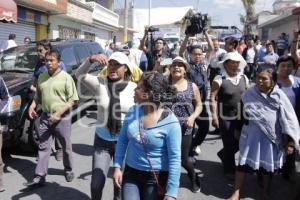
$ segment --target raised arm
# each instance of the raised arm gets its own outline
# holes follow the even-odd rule
[[[179,51],[179,55],[180,57],[184,57],[184,53],[186,49],[189,38],[189,35],[186,35],[180,47]]]
[[[108,63],[107,58],[106,56],[102,54],[97,54],[99,55],[95,55],[91,56],[84,61],[76,71],[75,75],[78,80],[78,82],[81,82],[89,87],[94,93],[99,85],[98,77],[93,75],[89,74],[88,73],[93,62],[98,62],[101,64],[106,64]]]
[[[148,35],[148,27],[145,27],[144,34],[144,35],[141,41],[140,40],[140,44],[139,49],[145,52],[146,54],[148,51],[148,50],[145,45],[146,39]]]
[[[207,31],[204,31],[205,38],[208,44],[208,50],[206,54],[206,58],[208,63],[210,63],[213,53],[214,49],[213,51],[214,47],[213,49],[213,43],[210,37],[209,36]]]

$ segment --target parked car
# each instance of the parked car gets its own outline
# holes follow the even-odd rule
[[[30,89],[33,79],[33,72],[38,59],[35,44],[32,44],[28,46],[19,46],[5,51],[0,54],[0,74],[3,78],[8,88],[10,95],[13,96],[19,95],[21,98],[21,105],[19,110],[10,112],[0,113],[0,119],[1,125],[4,125],[3,140],[4,147],[10,147],[21,142],[26,145],[27,148],[31,150],[36,149],[39,137],[38,130],[38,120],[34,121],[29,119],[28,114],[28,109],[35,94]],[[102,47],[96,42],[84,40],[71,40],[67,41],[60,41],[52,43],[53,48],[59,51],[61,55],[61,59],[64,63],[67,71],[74,79],[79,91],[80,100],[71,114],[75,115],[90,105],[94,104],[94,100],[93,95],[86,89],[84,85],[78,85],[75,76],[75,71],[85,59],[89,56],[103,52]],[[91,68],[90,73],[97,74],[100,69],[99,65],[95,64],[93,68]],[[14,103],[12,100],[10,103]]]

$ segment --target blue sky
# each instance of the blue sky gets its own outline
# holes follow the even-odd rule
[[[202,13],[208,13],[208,15],[212,17],[213,21],[213,25],[233,25],[241,27],[239,18],[239,14],[244,14],[245,12],[241,0],[156,0],[152,0],[152,8],[159,7],[165,7],[170,6],[174,7],[187,6],[192,6],[197,9],[197,2],[199,1],[199,11]],[[263,10],[267,10],[272,11],[272,5],[275,0],[256,0],[256,11],[258,12]],[[148,0],[134,0],[134,4],[136,8],[148,8]],[[122,0],[114,2],[121,4]]]

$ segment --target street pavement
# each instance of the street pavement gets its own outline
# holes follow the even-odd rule
[[[33,177],[36,161],[36,157],[25,153],[17,149],[11,156],[5,158],[5,171],[4,178],[6,190],[5,192],[0,193],[0,200],[85,200],[90,199],[90,187],[93,146],[92,148],[96,121],[96,111],[89,110],[86,115],[73,123],[72,128],[72,137],[74,156],[74,167],[75,177],[74,181],[70,183],[66,182],[63,173],[63,167],[62,163],[55,160],[54,156],[51,156],[49,164],[49,170],[47,178],[47,182],[45,186],[34,190],[28,190],[22,185]],[[197,157],[196,170],[200,172],[201,180],[201,192],[194,194],[188,189],[190,184],[184,169],[182,169],[181,182],[178,197],[179,200],[209,200],[228,199],[233,189],[233,181],[229,181],[223,176],[221,164],[215,153],[222,147],[222,144],[219,135],[209,135],[201,147],[201,154]],[[246,179],[242,192],[241,198],[246,200],[259,199],[259,188],[255,176],[248,175]],[[279,175],[274,177],[271,200],[285,200],[288,193],[289,183],[283,180]],[[112,167],[111,169],[104,189],[103,200],[112,200],[112,187]]]

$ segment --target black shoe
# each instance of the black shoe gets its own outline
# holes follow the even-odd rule
[[[200,178],[199,173],[196,173],[196,181],[195,179],[197,186],[198,184],[199,188],[201,188],[200,183]]]
[[[72,182],[74,178],[75,174],[74,176],[74,172],[70,171],[65,171],[65,178],[67,182]]]
[[[223,160],[223,156],[224,150],[222,148],[221,150],[217,152],[217,155],[222,162]]]
[[[213,131],[209,132],[209,134],[214,135],[220,135],[220,129],[216,129]]]
[[[192,183],[192,187],[191,191],[194,193],[196,193],[200,192],[200,188],[196,182],[197,181],[193,181]]]
[[[44,185],[46,181],[45,180],[45,176],[36,175],[32,181],[22,184],[27,187],[40,187]]]

